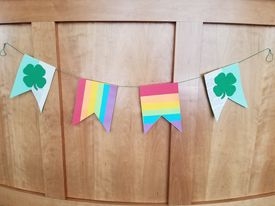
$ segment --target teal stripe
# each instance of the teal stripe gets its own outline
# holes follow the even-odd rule
[[[181,115],[179,112],[178,114],[174,114],[164,115],[163,116],[167,121],[172,122],[181,121]]]
[[[160,115],[157,115],[153,116],[143,116],[143,123],[146,124],[152,124],[156,122],[161,116]]]
[[[154,123],[162,116],[167,120],[171,122],[178,121],[182,120],[181,119],[181,115],[179,112],[178,114],[162,115],[147,116],[143,116],[143,123],[146,124],[152,124]]]
[[[181,120],[181,115],[179,112],[178,114],[164,115],[163,116],[164,118],[170,122],[179,121]]]
[[[166,109],[152,110],[142,111],[143,116],[148,116],[163,115],[170,115],[180,113],[180,108],[175,108],[177,109]]]
[[[107,107],[106,109],[109,93],[110,89],[110,85],[108,84],[104,84],[103,93],[101,105],[100,117],[99,118],[100,122],[104,123],[104,120],[106,111]]]

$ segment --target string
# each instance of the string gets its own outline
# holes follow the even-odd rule
[[[268,53],[266,56],[265,61],[269,63],[273,61],[273,54],[271,49],[270,48],[266,48],[264,49],[259,51],[245,58],[233,63],[232,63],[218,68],[223,68],[234,64],[243,62],[257,55],[266,51],[268,51]],[[25,54],[14,46],[7,42],[6,41],[3,45],[3,47],[0,51],[0,56],[5,56],[7,55],[6,48],[7,44],[9,46],[19,53],[23,55]],[[188,79],[175,82],[179,84],[195,80],[202,78],[203,73],[202,75],[198,76]],[[57,68],[56,69],[57,71],[64,74],[77,78],[83,78],[81,77],[68,72],[63,71]],[[120,87],[133,88],[140,87],[137,85],[117,85],[116,83],[116,86]],[[99,82],[103,83],[107,83],[105,82],[92,79],[91,79],[90,80]],[[208,71],[210,72],[215,70],[217,69],[212,69],[214,70]]]
[[[7,45],[14,49],[15,50],[23,55],[25,54],[18,49],[12,45],[7,42],[6,41],[3,45],[3,47],[0,52],[1,57],[2,56],[6,56],[7,54],[5,50]]]

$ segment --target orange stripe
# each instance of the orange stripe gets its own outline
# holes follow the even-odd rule
[[[89,111],[89,104],[90,100],[89,102],[92,92],[92,85],[91,81],[86,80],[85,90],[83,100],[83,102],[81,116],[81,120],[85,119],[87,117],[93,113],[90,114]],[[90,112],[92,112],[91,110]]]
[[[166,94],[162,95],[146,96],[142,96],[141,98],[141,102],[144,103],[151,103],[166,102],[170,102],[179,101],[179,94],[177,93],[173,93],[175,94]]]

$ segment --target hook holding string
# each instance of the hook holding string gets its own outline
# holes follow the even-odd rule
[[[7,55],[6,48],[7,44],[9,46],[15,50],[23,55],[24,55],[24,53],[9,43],[7,42],[6,41],[3,45],[3,47],[0,51],[0,56],[6,56]]]
[[[4,42],[3,47],[0,51],[0,56],[6,56],[7,54],[5,50],[6,48],[7,43],[5,43]]]
[[[273,61],[273,54],[271,49],[269,47],[268,49],[268,53],[265,59],[267,63],[268,62],[269,63]]]

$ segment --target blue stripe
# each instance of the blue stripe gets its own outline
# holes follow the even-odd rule
[[[110,89],[110,85],[108,84],[104,84],[103,93],[101,105],[100,115],[99,119],[101,123],[104,123],[104,120],[106,111],[107,107],[106,109],[109,93]]]
[[[181,119],[181,114],[171,114],[169,115],[161,115],[147,116],[143,116],[143,123],[146,124],[152,124],[154,123],[162,116],[167,120],[171,122],[176,121],[180,121]]]
[[[143,116],[143,123],[146,124],[153,124],[162,116],[160,115],[155,115],[153,116]]]
[[[171,122],[176,121],[180,121],[181,119],[181,114],[179,113],[177,114],[163,115],[163,117],[167,120]]]

